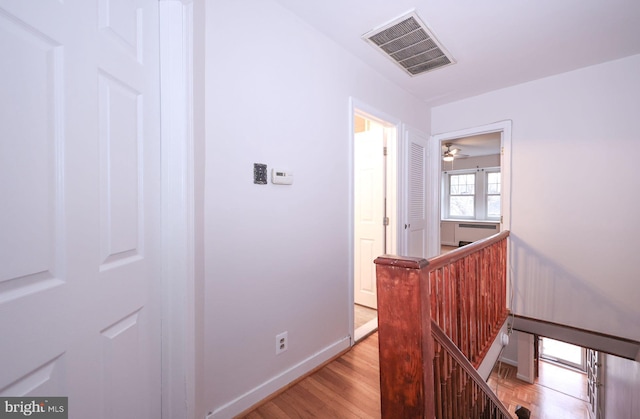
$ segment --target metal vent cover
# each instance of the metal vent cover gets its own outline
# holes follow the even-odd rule
[[[453,64],[456,62],[442,46],[433,34],[413,11],[363,35],[362,38],[396,62],[404,71],[413,76]]]

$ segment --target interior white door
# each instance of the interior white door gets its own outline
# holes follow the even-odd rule
[[[160,299],[159,252],[160,168],[157,0],[74,0],[37,2],[0,0],[0,98],[2,102],[0,150],[0,315],[0,394],[4,396],[69,396],[69,418],[160,418]]]
[[[407,211],[405,227],[406,247],[408,256],[426,258],[427,254],[427,155],[428,140],[427,136],[414,129],[405,128],[405,138],[407,158],[407,178],[406,182],[407,188]]]
[[[358,304],[377,309],[376,274],[374,260],[379,256],[385,253],[385,227],[383,223],[385,214],[384,189],[384,134],[382,126],[373,123],[370,130],[355,134],[354,155],[354,258],[354,300]]]

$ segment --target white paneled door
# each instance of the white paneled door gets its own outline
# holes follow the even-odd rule
[[[0,106],[0,372],[0,396],[69,396],[69,418],[160,418],[160,292],[159,253],[160,169],[157,0],[54,0],[40,1],[0,0]]]
[[[376,276],[374,260],[385,253],[385,226],[383,222],[385,215],[384,138],[384,130],[382,126],[377,124],[371,124],[372,129],[354,134],[354,253],[355,257],[354,266],[354,297],[355,303],[377,309]]]

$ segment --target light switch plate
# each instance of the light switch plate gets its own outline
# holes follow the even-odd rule
[[[265,164],[258,163],[254,163],[254,184],[267,184],[267,165]]]

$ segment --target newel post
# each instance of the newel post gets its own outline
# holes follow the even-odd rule
[[[433,339],[431,333],[431,322],[429,288],[427,271],[428,261],[424,259],[384,255],[375,260],[377,276],[378,326],[382,418],[434,418]]]

